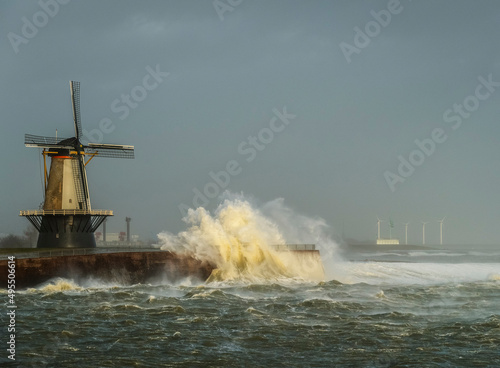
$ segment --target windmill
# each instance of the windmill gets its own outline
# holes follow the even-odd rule
[[[425,245],[425,225],[429,223],[427,222],[422,222],[423,226],[423,243],[421,244]]]
[[[445,219],[446,216],[444,217],[440,220],[437,221],[440,223],[440,245],[444,244],[443,243],[443,223]]]
[[[45,197],[42,210],[21,211],[20,215],[26,217],[35,227],[39,233],[37,248],[92,248],[96,246],[94,232],[108,216],[112,216],[114,212],[107,210],[92,210],[91,205],[86,172],[86,165],[95,157],[124,158],[134,158],[134,147],[129,145],[123,145],[92,143],[83,144],[81,140],[82,136],[82,129],[80,115],[80,82],[70,81],[70,87],[75,133],[75,137],[69,138],[47,137],[25,134],[25,147],[43,148]],[[46,156],[51,158],[50,170],[47,175]]]

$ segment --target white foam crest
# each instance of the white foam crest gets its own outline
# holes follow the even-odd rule
[[[78,292],[95,290],[106,289],[114,289],[119,288],[124,286],[122,285],[118,285],[115,283],[106,282],[99,279],[95,279],[91,277],[83,279],[79,279],[78,281],[71,279],[56,277],[46,282],[41,284],[34,288],[28,288],[27,291],[28,293],[39,292],[45,293],[66,292]]]
[[[500,253],[498,252],[483,252],[475,251],[471,251],[467,253],[469,254],[467,255],[476,256],[480,256],[495,257],[500,256]]]
[[[414,251],[412,252],[408,252],[408,256],[416,257],[429,256],[435,257],[437,256],[454,257],[461,256],[465,256],[466,254],[467,253],[462,253],[442,252],[432,252],[418,251]]]
[[[359,253],[359,256],[368,257],[373,257],[394,256],[406,256],[406,254],[400,253],[388,253],[379,252],[375,253]]]
[[[491,281],[500,281],[500,273],[493,273],[489,275],[488,278]]]
[[[57,292],[76,291],[80,291],[84,289],[74,282],[74,281],[62,278],[57,278],[42,285],[37,288],[29,288],[27,292],[32,292],[53,293]]]
[[[500,264],[490,263],[461,263],[457,264],[437,263],[410,263],[388,262],[339,262],[332,278],[332,279],[349,284],[355,283],[382,284],[429,284],[452,283],[487,281],[495,280],[500,274]]]

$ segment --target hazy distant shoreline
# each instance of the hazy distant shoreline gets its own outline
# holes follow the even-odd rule
[[[428,245],[401,244],[397,245],[382,245],[363,243],[348,243],[341,246],[342,249],[346,251],[366,251],[370,252],[389,251],[423,250],[440,250],[463,251],[488,250],[493,250],[498,249],[500,252],[500,244],[464,244]]]
[[[402,244],[396,245],[388,245],[366,244],[346,244],[343,248],[348,251],[372,251],[370,252],[376,251],[376,252],[380,251],[411,250],[435,250],[439,248],[427,246],[421,245],[410,245],[412,244],[406,245]]]

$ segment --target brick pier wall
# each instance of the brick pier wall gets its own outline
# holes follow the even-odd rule
[[[62,256],[16,259],[16,289],[33,287],[56,277],[68,278],[77,281],[90,278],[122,284],[133,284],[166,280],[173,282],[186,277],[193,277],[205,281],[213,270],[213,265],[195,259],[191,257],[181,256],[165,251],[145,251],[143,252],[128,252]],[[7,260],[0,260],[0,287],[6,288],[8,271],[7,266]]]

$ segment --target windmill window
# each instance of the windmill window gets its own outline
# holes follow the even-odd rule
[[[69,203],[72,203],[72,199],[69,199]]]

